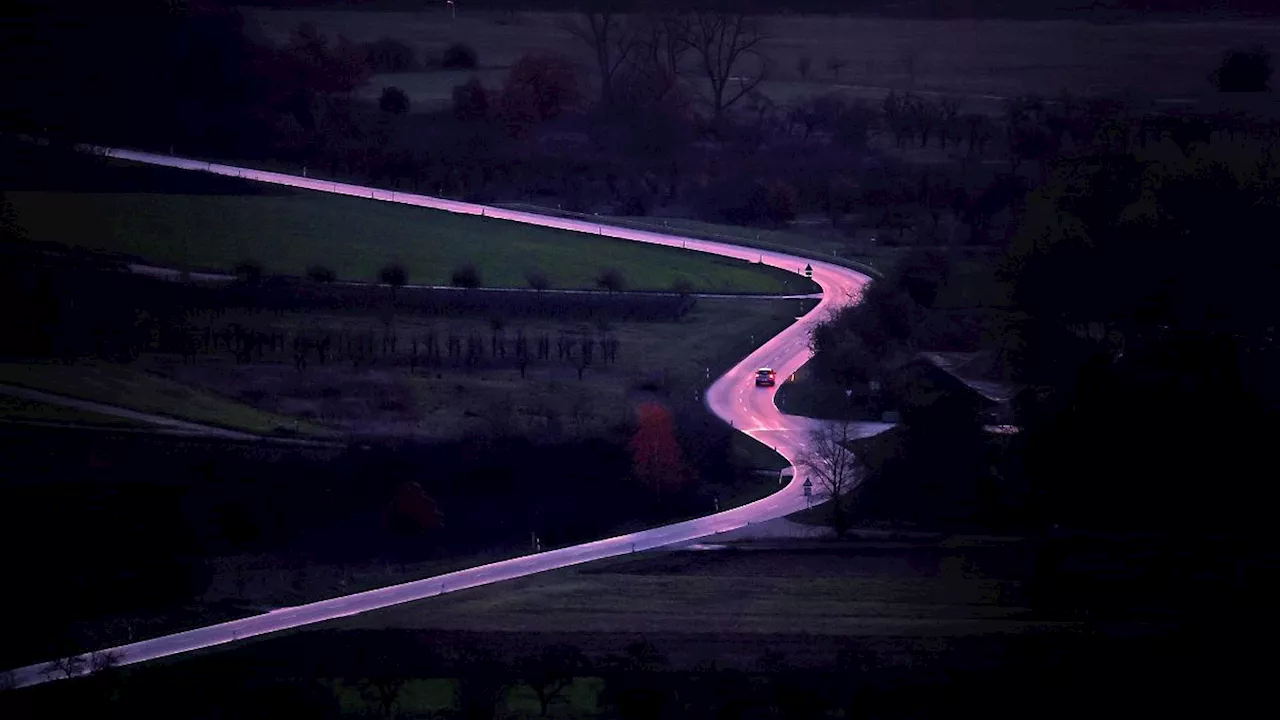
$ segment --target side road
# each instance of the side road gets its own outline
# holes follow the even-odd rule
[[[155,426],[159,428],[184,434],[245,441],[267,441],[314,447],[336,447],[338,443],[322,441],[257,435],[188,421],[157,414],[141,412],[121,407],[8,384],[0,384],[0,394],[32,402],[37,402],[122,418]]]
[[[181,281],[187,278],[195,282],[218,283],[232,282],[237,278],[233,275],[222,273],[194,272],[185,273],[177,269],[143,264],[131,263],[126,266],[131,272],[171,281]],[[714,299],[818,299],[822,297],[821,293],[790,295],[713,293],[688,293],[690,297]],[[557,294],[643,296],[681,296],[676,292],[616,291],[573,289],[549,289],[541,292]],[[529,288],[513,288],[485,287],[470,289],[448,286],[405,284],[403,288],[466,292],[530,292]],[[383,284],[369,282],[335,281],[334,285],[387,287]]]

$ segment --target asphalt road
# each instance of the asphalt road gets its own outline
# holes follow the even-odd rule
[[[782,414],[773,403],[774,388],[755,388],[754,369],[763,366],[773,367],[784,379],[810,359],[809,336],[811,328],[839,306],[855,301],[868,278],[850,269],[798,256],[723,243],[617,227],[404,193],[133,151],[84,147],[88,151],[137,162],[209,172],[307,189],[375,199],[642,242],[679,247],[799,271],[808,264],[824,293],[818,306],[780,334],[768,340],[712,385],[705,399],[709,409],[734,427],[777,451],[794,464],[805,451],[809,433],[819,421]],[[300,606],[274,610],[269,613],[102,650],[118,664],[132,664],[351,615],[586,562],[693,541],[790,514],[807,506],[802,490],[803,474],[798,472],[788,484],[764,499],[710,516],[561,549],[547,551],[410,582]],[[38,684],[64,675],[48,671],[47,661],[12,671],[14,686]],[[887,424],[866,423],[859,431],[867,436],[888,428]]]

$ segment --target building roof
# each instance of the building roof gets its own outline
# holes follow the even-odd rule
[[[993,361],[992,352],[921,352],[915,357],[926,361],[955,378],[991,402],[1002,404],[1010,402],[1018,390],[1017,386],[1011,382],[983,377],[990,372]]]

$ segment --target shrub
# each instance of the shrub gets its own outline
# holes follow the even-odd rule
[[[379,103],[380,110],[389,114],[402,115],[408,113],[410,106],[410,100],[407,94],[402,89],[392,86],[383,88]]]
[[[780,224],[794,218],[798,205],[798,195],[794,187],[782,181],[776,181],[768,183],[740,178],[727,178],[708,187],[703,198],[706,215],[740,225],[750,225],[762,223]]]
[[[478,58],[475,49],[463,43],[454,43],[446,48],[442,54],[440,62],[442,67],[448,69],[475,69],[478,65]]]
[[[395,73],[411,71],[417,69],[419,65],[415,52],[410,46],[403,42],[389,37],[383,37],[376,41],[365,43],[363,47],[366,53],[366,60],[369,67],[374,73]]]
[[[563,55],[547,53],[522,56],[511,68],[503,92],[503,112],[514,120],[540,122],[556,117],[574,106],[582,98],[576,70],[572,61]]]
[[[481,120],[488,116],[489,108],[488,93],[478,79],[473,78],[466,83],[455,87],[452,92],[452,106],[454,117],[461,121],[470,121]]]
[[[403,286],[407,283],[408,277],[407,271],[403,265],[399,263],[391,263],[384,267],[379,272],[379,278],[381,282],[395,289]]]
[[[794,187],[783,181],[774,181],[763,187],[760,194],[763,218],[772,224],[782,224],[795,218],[798,206],[798,193]]]
[[[258,284],[261,280],[264,274],[261,264],[251,260],[246,260],[239,263],[234,267],[233,271],[239,281],[246,284]]]
[[[451,277],[451,285],[457,287],[472,289],[480,287],[482,283],[480,272],[473,264],[467,264],[453,270]]]
[[[314,265],[307,269],[307,276],[313,281],[321,283],[330,283],[334,281],[336,277],[335,273],[332,269],[322,265]]]
[[[599,288],[606,290],[610,293],[621,291],[625,289],[626,285],[625,278],[619,269],[613,268],[609,268],[601,271],[596,279],[596,283]]]
[[[841,216],[852,211],[856,208],[859,197],[859,189],[856,183],[844,175],[837,175],[829,179],[823,201],[824,208],[834,221]]]

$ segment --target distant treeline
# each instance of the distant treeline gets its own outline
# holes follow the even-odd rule
[[[267,350],[276,362],[292,343],[293,351],[316,355],[311,361],[324,364],[320,343],[338,361],[343,338],[369,337],[369,355],[374,354],[371,328],[377,326],[381,346],[407,363],[413,358],[428,366],[447,350],[449,359],[461,360],[463,342],[467,342],[467,366],[476,354],[520,360],[524,351],[531,360],[538,342],[538,360],[549,360],[552,337],[546,332],[527,337],[519,326],[507,337],[507,325],[541,319],[567,324],[593,322],[603,335],[598,358],[603,364],[616,358],[617,344],[607,332],[611,322],[676,322],[696,305],[695,297],[672,295],[618,296],[528,291],[431,290],[427,288],[390,288],[316,282],[285,278],[245,278],[219,286],[167,281],[129,272],[125,258],[33,242],[0,242],[0,301],[7,307],[23,307],[23,313],[6,314],[0,322],[0,354],[45,359],[130,361],[147,351],[190,356],[222,350],[237,351],[237,361],[261,360]],[[239,328],[242,319],[222,320],[228,312],[256,315],[319,313],[365,320],[369,331],[319,333],[286,328]],[[481,318],[493,324],[494,338],[462,338],[451,328],[399,332],[392,325],[397,316],[438,319]],[[566,341],[576,347],[583,338],[558,333],[557,359],[566,357]]]
[[[438,444],[360,442],[345,450],[299,450],[249,443],[69,430],[53,431],[9,426],[0,431],[0,539],[13,550],[10,571],[30,588],[8,603],[34,626],[67,630],[115,613],[161,612],[199,599],[211,585],[214,557],[244,553],[269,556],[272,570],[288,577],[314,566],[372,562],[413,562],[526,549],[534,532],[547,549],[604,537],[623,525],[654,524],[704,513],[713,506],[695,484],[663,494],[660,502],[643,486],[627,479],[631,458],[620,442],[598,439],[539,444],[513,437],[488,437]],[[727,452],[692,453],[698,474],[712,483],[731,474]],[[58,643],[83,646],[86,639],[50,633],[44,653],[57,652]],[[709,441],[727,449],[728,428]],[[14,646],[9,653],[32,653],[33,648]]]
[[[896,0],[496,0],[469,0],[463,11],[484,10],[542,12],[659,9],[687,10],[724,9],[755,14],[780,14],[797,13],[889,16],[894,17],[1108,20],[1137,19],[1152,15],[1275,15],[1280,9],[1272,0]],[[228,5],[286,8],[317,8],[422,11],[423,3],[404,0],[217,0]]]

